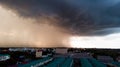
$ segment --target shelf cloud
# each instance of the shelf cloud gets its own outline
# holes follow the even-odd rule
[[[59,38],[61,39],[60,40],[64,40],[64,38],[68,38],[68,37],[73,35],[82,36],[104,36],[116,33],[120,33],[120,0],[81,0],[0,0],[0,4],[1,8],[3,8],[8,11],[10,11],[14,14],[19,18],[22,18],[16,23],[21,24],[21,28],[15,29],[20,31],[22,26],[23,27],[24,25],[25,31],[31,30],[28,32],[32,32],[32,34],[29,35],[32,36],[35,34],[37,34],[36,38],[37,37],[42,35],[39,34],[42,32],[46,32],[41,34],[45,35],[43,34],[48,35],[45,37],[48,37],[52,38],[51,35],[53,36],[53,40],[54,40],[60,44],[61,44],[62,41],[59,41]],[[0,20],[0,24],[2,24],[2,22],[4,22],[1,18]],[[58,33],[55,33],[56,36],[53,35],[55,31],[56,32]],[[48,31],[50,34],[45,33]],[[37,32],[35,33],[33,33],[33,31]],[[53,42],[49,42],[52,44],[53,44]],[[12,17],[15,18],[15,17],[16,16]],[[8,20],[7,17],[6,20]],[[12,21],[11,21],[12,23],[14,22]],[[57,35],[60,35],[60,38],[59,36]],[[51,40],[49,38],[47,39]],[[30,38],[33,39],[35,38]],[[15,28],[17,28],[16,26]],[[2,27],[1,29],[3,29]],[[43,31],[44,30],[46,31]],[[44,37],[43,38],[44,40]],[[38,39],[39,41],[39,38]]]

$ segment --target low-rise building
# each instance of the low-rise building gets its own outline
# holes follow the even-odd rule
[[[68,49],[66,48],[58,48],[54,51],[58,54],[66,54],[68,51]]]
[[[108,56],[97,56],[97,59],[102,62],[105,63],[110,63],[114,61],[112,57]]]

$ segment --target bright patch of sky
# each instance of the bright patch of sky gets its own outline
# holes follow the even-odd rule
[[[108,36],[96,37],[98,36],[90,37],[86,37],[74,36],[70,37],[70,42],[69,40],[71,47],[80,48],[115,48],[113,49],[118,48],[120,48],[120,33],[114,33],[116,34],[106,35]]]

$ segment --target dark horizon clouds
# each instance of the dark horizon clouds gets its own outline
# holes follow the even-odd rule
[[[39,18],[43,18],[44,17],[53,20],[57,20],[57,21],[53,23],[48,23],[51,24],[56,25],[67,30],[71,32],[71,34],[79,35],[90,36],[101,36],[120,32],[120,1],[118,0],[0,0],[0,4],[4,6],[8,9],[12,10],[17,13],[20,17],[27,18],[31,18],[37,20],[39,20]]]

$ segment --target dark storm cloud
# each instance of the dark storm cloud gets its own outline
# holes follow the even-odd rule
[[[104,35],[112,33],[119,32],[120,30],[114,31],[110,31],[113,30],[120,27],[120,9],[119,11],[120,5],[119,0],[86,0],[0,0],[0,3],[14,10],[21,16],[26,18],[30,18],[39,19],[41,17],[45,16],[49,18],[49,17],[53,17],[55,19],[60,20],[56,23],[51,23],[57,25],[64,28],[65,29],[71,31],[71,33],[81,35]],[[113,27],[114,29],[112,29]],[[112,30],[109,30],[110,29]]]

